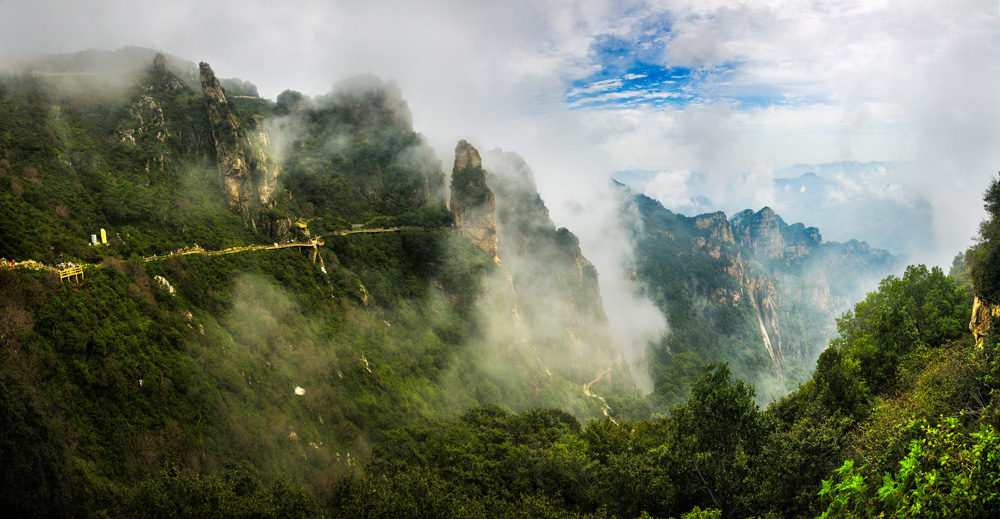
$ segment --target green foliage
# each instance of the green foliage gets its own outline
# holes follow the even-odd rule
[[[733,381],[728,367],[723,364],[706,366],[702,377],[692,386],[690,398],[686,404],[674,407],[671,412],[671,423],[666,442],[657,449],[667,475],[676,487],[677,500],[682,508],[708,503],[724,512],[726,517],[742,517],[748,515],[752,504],[749,499],[754,493],[754,467],[760,463],[760,457],[771,427],[768,419],[754,404],[754,389],[740,380]]]
[[[987,213],[987,217],[980,225],[978,241],[967,253],[966,261],[970,264],[970,276],[977,295],[988,302],[995,303],[1000,301],[1000,178],[992,180],[984,195],[984,207]]]
[[[841,465],[845,451],[849,445],[848,434],[854,424],[852,420],[836,415],[830,415],[824,407],[795,393],[776,402],[769,407],[768,414],[776,418],[776,426],[768,439],[761,458],[761,482],[759,502],[771,510],[780,511],[787,517],[815,517],[820,511],[816,497],[821,488],[822,481]]]
[[[717,509],[707,509],[703,510],[696,505],[691,511],[682,515],[680,519],[721,519],[722,515],[722,511]]]
[[[0,506],[6,513],[16,517],[70,517],[70,487],[67,446],[43,402],[21,376],[5,368],[0,373],[0,459],[4,465],[0,473]]]
[[[881,282],[878,291],[871,293],[838,321],[839,337],[831,342],[830,348],[821,355],[814,379],[820,392],[828,399],[831,410],[838,410],[856,419],[864,416],[868,396],[881,393],[891,387],[898,367],[905,358],[922,346],[937,345],[960,339],[967,334],[966,324],[971,311],[963,291],[937,267],[929,270],[923,265],[908,267],[901,279],[890,276]]]
[[[321,517],[318,505],[300,489],[291,488],[288,482],[281,478],[275,478],[269,487],[260,487],[253,477],[239,472],[228,472],[219,477],[212,476],[204,477],[192,473],[164,470],[133,488],[121,504],[105,511],[110,517],[161,518],[201,518],[208,517],[231,518],[257,517],[264,518],[288,518]]]
[[[851,519],[868,516],[864,512],[867,501],[866,495],[868,487],[863,476],[855,469],[853,460],[848,460],[839,468],[835,470],[837,478],[823,481],[823,489],[819,493],[820,497],[829,502],[827,510],[820,516],[824,519],[833,519],[838,518]]]
[[[837,471],[837,478],[824,483],[820,496],[830,503],[823,518],[874,516],[878,514],[895,517],[992,517],[1000,500],[1000,437],[992,427],[981,423],[978,431],[968,431],[956,417],[948,417],[938,426],[929,425],[925,420],[914,421],[909,426],[916,437],[910,441],[908,453],[899,463],[896,471],[884,474],[881,487],[875,490],[876,499],[872,499],[865,479],[854,467],[852,461],[848,461]]]

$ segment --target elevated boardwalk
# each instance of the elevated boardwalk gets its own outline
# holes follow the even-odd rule
[[[79,281],[83,279],[83,267],[78,265],[65,269],[59,271],[60,281],[67,279],[73,280],[79,283]]]

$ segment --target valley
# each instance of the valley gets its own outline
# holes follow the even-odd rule
[[[617,286],[587,258],[575,231],[554,222],[528,162],[516,153],[457,141],[453,157],[439,157],[419,132],[399,85],[368,75],[342,81],[321,97],[285,90],[272,102],[247,81],[217,78],[212,68],[151,50],[134,48],[100,55],[102,85],[91,76],[55,72],[62,60],[39,61],[39,71],[0,74],[0,257],[8,258],[0,272],[0,507],[22,517],[799,517],[891,514],[923,498],[977,515],[994,507],[996,438],[994,309],[994,220],[984,224],[980,242],[957,258],[951,272],[914,264],[860,241],[824,241],[820,229],[786,221],[770,207],[685,216],[609,178],[616,242],[628,245]],[[609,317],[610,303],[637,314],[633,301],[649,302],[664,326],[638,326],[657,333],[622,334]],[[943,491],[925,481],[940,470],[953,477]],[[959,468],[933,466],[945,454],[962,460]],[[953,492],[982,492],[983,500],[955,500]],[[996,210],[995,189],[987,193],[987,210]]]

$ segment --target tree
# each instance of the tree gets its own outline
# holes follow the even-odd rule
[[[984,207],[987,212],[987,217],[980,225],[980,230],[977,243],[970,249],[967,255],[967,260],[970,266],[970,274],[977,296],[989,302],[994,303],[1000,302],[1000,179],[994,178],[984,194]]]
[[[19,374],[8,370],[0,371],[0,461],[0,509],[15,517],[55,517],[72,515],[67,506],[69,495],[67,449],[45,408],[41,400]]]
[[[770,423],[754,402],[755,390],[753,386],[739,380],[733,380],[727,363],[706,365],[701,378],[691,387],[691,395],[687,403],[674,407],[671,412],[671,425],[666,442],[657,451],[668,476],[676,487],[675,512],[684,512],[695,506],[709,506],[721,510],[725,517],[741,517],[750,515],[750,499],[755,487],[754,467],[761,453],[770,429]]]
[[[896,369],[904,357],[921,346],[935,346],[960,339],[967,335],[966,323],[971,312],[964,291],[960,288],[937,267],[928,270],[924,265],[908,266],[902,277],[889,276],[881,282],[878,290],[873,292],[837,321],[839,337],[831,341],[831,348],[842,352],[843,361],[855,366],[867,389],[874,393],[883,391],[894,377]],[[822,376],[822,364],[818,373]]]

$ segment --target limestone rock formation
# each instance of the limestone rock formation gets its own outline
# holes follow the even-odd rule
[[[602,301],[596,270],[581,252],[578,239],[566,228],[557,229],[537,190],[532,171],[521,157],[514,153],[496,149],[483,154],[482,158],[487,166],[486,180],[495,195],[495,216],[500,255],[504,269],[510,276],[519,301],[519,313],[537,349],[539,358],[554,372],[580,384],[586,384],[604,373],[604,383],[632,385],[632,380],[615,340]],[[460,165],[466,167],[480,158],[469,153],[462,156]]]
[[[672,332],[656,352],[664,361],[655,358],[650,362],[669,366],[673,355],[690,353],[691,344],[700,344],[695,351],[703,361],[744,357],[732,363],[757,385],[765,395],[776,396],[797,385],[836,331],[835,319],[898,266],[898,261],[885,251],[871,248],[862,242],[824,243],[818,229],[800,224],[788,225],[768,207],[756,212],[747,209],[729,219],[722,212],[689,217],[668,211],[659,202],[633,192],[631,196],[644,222],[637,240],[637,280],[646,283],[651,294],[671,320]]]
[[[723,212],[718,212],[705,214],[697,216],[695,220],[695,227],[700,230],[708,229],[710,237],[729,243],[735,243],[732,226]]]
[[[121,129],[118,134],[121,141],[135,147],[137,137],[146,134],[154,136],[157,141],[163,143],[170,134],[162,109],[153,97],[144,94],[139,96],[135,105],[129,109],[129,115],[138,122],[134,126]]]
[[[969,327],[975,338],[977,347],[981,347],[986,334],[990,328],[991,320],[1000,316],[1000,305],[993,304],[981,299],[977,296],[974,301],[972,316]]]
[[[749,249],[759,258],[790,261],[809,254],[817,246],[822,244],[822,237],[815,227],[806,227],[800,223],[789,226],[770,207],[765,207],[756,213],[748,209],[734,215],[731,220],[733,235],[736,242]]]
[[[494,194],[487,184],[481,158],[477,150],[465,140],[460,140],[456,148],[454,165],[451,184],[451,209],[457,230],[490,256],[495,262],[499,263],[496,226],[494,218],[495,204]]]
[[[165,57],[161,53],[157,53],[154,59],[152,71],[154,81],[152,85],[153,88],[168,92],[182,89],[186,87],[184,81],[168,70]]]
[[[256,231],[259,225],[267,223],[263,214],[275,205],[274,195],[279,171],[278,166],[271,161],[265,151],[269,143],[262,121],[255,120],[252,128],[246,129],[229,105],[225,92],[209,65],[203,61],[200,65],[200,77],[212,133],[212,139],[215,147],[220,187],[230,209],[239,214],[245,223]]]
[[[756,213],[748,209],[734,215],[731,222],[733,228],[735,240],[741,245],[750,249],[757,256],[765,258],[781,258],[784,251],[784,243],[779,227],[779,219],[772,209],[765,207],[760,211]]]

